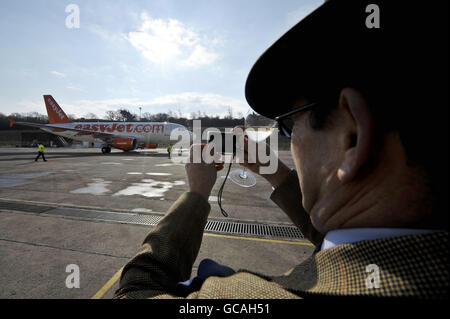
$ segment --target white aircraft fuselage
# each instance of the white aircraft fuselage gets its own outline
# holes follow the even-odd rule
[[[132,150],[136,148],[156,148],[158,144],[173,144],[180,140],[185,133],[192,139],[192,132],[188,131],[186,127],[180,124],[164,122],[72,122],[51,95],[44,95],[44,99],[50,124],[43,124],[24,122],[15,122],[10,119],[10,126],[16,124],[37,127],[44,131],[70,139],[86,142],[102,143],[102,153],[109,153],[112,147],[126,151]],[[171,134],[176,139],[171,141]]]
[[[188,130],[185,126],[174,123],[148,122],[72,122],[74,123],[60,124],[48,124],[44,127],[41,127],[42,130],[53,134],[80,141],[99,143],[103,143],[105,141],[100,138],[96,138],[95,135],[87,132],[109,133],[114,134],[123,138],[134,138],[138,144],[165,144],[174,143],[174,141],[170,141],[170,136],[173,130]],[[65,130],[65,128],[71,129],[73,130]],[[83,131],[74,131],[79,129]]]

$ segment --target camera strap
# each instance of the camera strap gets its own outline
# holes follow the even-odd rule
[[[229,173],[232,165],[232,159],[229,164],[227,172],[223,182],[218,192],[218,204],[222,214],[224,215],[222,216],[228,217],[228,213],[223,209],[222,204],[222,195],[225,184],[228,178]],[[234,158],[234,153],[233,156]]]

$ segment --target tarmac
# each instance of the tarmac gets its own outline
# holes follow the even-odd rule
[[[137,253],[143,240],[179,196],[188,189],[184,165],[175,163],[169,159],[164,149],[124,152],[117,150],[105,155],[98,149],[47,148],[45,154],[47,161],[34,161],[38,151],[33,148],[0,148],[0,298],[111,298],[118,287],[121,268]],[[270,199],[272,188],[262,177],[256,176],[256,185],[248,188],[241,187],[228,180],[224,188],[222,205],[229,214],[227,218],[222,215],[217,204],[217,194],[227,172],[223,170],[218,173],[218,178],[210,197],[211,211],[198,257],[193,266],[192,275],[196,274],[198,265],[202,259],[209,258],[236,270],[245,269],[267,275],[281,275],[310,256],[315,248],[308,240],[304,239],[288,218]],[[72,264],[79,268],[79,287],[68,288],[67,282],[73,275]],[[293,167],[290,151],[280,151],[279,157],[289,166]],[[233,164],[232,170],[238,168],[239,164]]]

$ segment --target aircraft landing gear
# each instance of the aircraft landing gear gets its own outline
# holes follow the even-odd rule
[[[102,149],[101,149],[103,154],[106,154],[111,152],[111,148],[109,147],[102,147]]]

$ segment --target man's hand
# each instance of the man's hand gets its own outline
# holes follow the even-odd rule
[[[248,136],[244,134],[244,159],[239,159],[239,163],[249,169],[253,172],[260,175],[264,178],[275,188],[279,186],[282,183],[289,173],[290,170],[282,161],[277,158],[278,163],[277,166],[277,171],[273,174],[260,174],[260,167],[264,165],[259,161],[258,156],[258,148],[262,147],[266,148],[265,152],[267,154],[271,153],[271,156],[275,156],[273,152],[274,152],[267,143],[263,142],[257,143],[256,154],[248,154]],[[244,126],[238,126],[234,129],[239,128],[244,132]]]
[[[193,155],[194,152],[199,152],[200,158],[205,145],[206,144],[192,144],[190,151],[190,162],[185,165],[189,186],[191,192],[195,192],[203,196],[207,201],[215,183],[217,176],[217,171],[223,168],[223,163],[213,163],[209,164],[205,163],[202,158],[201,163],[194,163],[193,160],[194,156]]]

